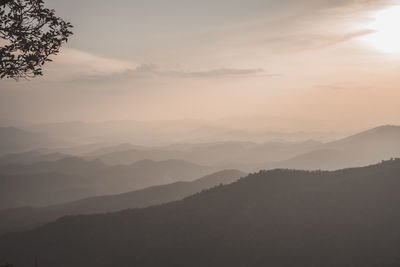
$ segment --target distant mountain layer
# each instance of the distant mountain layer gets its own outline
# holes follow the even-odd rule
[[[307,142],[297,143],[273,142],[260,144],[248,142],[229,142],[198,144],[184,144],[153,148],[132,148],[132,145],[122,145],[107,148],[91,154],[89,158],[98,158],[109,164],[128,164],[144,158],[156,160],[175,159],[184,159],[199,164],[212,165],[221,168],[238,168],[250,171],[256,171],[261,169],[284,168],[307,169],[320,169],[331,170],[349,167],[361,166],[376,163],[382,160],[400,156],[400,126],[382,126],[333,142],[323,144],[311,140]]]
[[[329,172],[323,171],[303,171],[283,170],[263,171],[249,176],[229,185],[217,187],[176,202],[143,209],[136,209],[107,214],[65,217],[32,231],[8,234],[0,238],[0,258],[21,267],[31,266],[36,256],[41,267],[56,267],[157,266],[280,266],[292,267],[305,266],[346,266],[359,267],[400,265],[400,210],[397,205],[400,201],[400,159],[373,166]]]
[[[304,169],[318,169],[333,170],[341,168],[363,166],[392,158],[400,157],[400,126],[381,126],[340,140],[322,145],[317,149],[294,157],[288,160],[278,163],[273,167]]]
[[[95,144],[59,149],[42,150],[34,152],[7,155],[0,158],[0,166],[3,162],[27,163],[47,160],[51,161],[65,154],[73,154],[89,160],[99,159],[107,164],[114,165],[129,164],[146,159],[158,161],[163,161],[172,159],[189,161],[201,165],[213,166],[217,169],[239,169],[252,172],[262,169],[283,168],[308,169],[318,169],[331,170],[349,167],[353,167],[376,163],[382,160],[400,156],[400,126],[381,126],[334,142],[322,143],[311,140],[299,143],[283,142],[274,142],[260,143],[231,141],[208,143],[183,143],[157,147],[147,147],[134,145],[127,143],[117,145]],[[39,153],[36,157],[33,153]]]
[[[265,162],[274,162],[281,161],[300,154],[317,149],[321,143],[310,141],[308,142],[296,143],[274,142],[260,144],[248,142],[226,142],[198,144],[184,144],[153,148],[132,148],[128,145],[114,147],[114,152],[111,147],[102,151],[108,151],[102,155],[102,153],[92,154],[87,159],[92,159],[97,158],[108,164],[129,164],[138,160],[143,159],[161,160],[172,159],[187,160],[198,164],[213,165],[222,168],[242,168],[253,171],[258,170],[263,166]]]
[[[44,206],[71,201],[97,195],[116,194],[145,188],[151,186],[171,183],[178,181],[189,181],[214,172],[214,169],[183,161],[175,160],[159,161],[143,160],[129,165],[107,166],[98,160],[88,161],[77,158],[66,158],[55,161],[39,162],[27,165],[21,164],[13,164],[0,167],[0,209],[27,206]]]
[[[24,152],[18,153],[12,153],[1,156],[0,157],[0,166],[3,166],[11,164],[30,164],[38,162],[49,161],[54,161],[62,159],[71,156],[64,154],[55,152],[49,153],[42,153],[38,151],[33,150],[31,151]]]
[[[271,132],[270,129],[282,128],[282,119],[278,120],[276,125],[271,127],[265,118],[257,120],[256,124],[262,127],[252,127],[248,119],[244,119],[239,123],[228,123],[221,121],[210,122],[197,120],[155,121],[110,121],[87,123],[78,121],[74,122],[55,123],[25,126],[24,129],[30,131],[39,132],[76,143],[132,143],[149,146],[162,145],[167,145],[173,143],[201,143],[222,142],[234,140],[239,141],[269,142],[275,140],[299,142],[299,141],[311,139],[324,140],[332,140],[337,134],[333,133],[319,132]],[[297,119],[296,125],[301,125]]]
[[[222,184],[228,184],[237,180],[241,177],[247,174],[236,170],[225,170],[201,178],[191,182],[180,182],[164,185],[156,186],[140,190],[117,195],[113,195],[94,197],[68,203],[39,208],[31,207],[4,210],[0,212],[0,234],[10,231],[32,228],[41,224],[50,222],[63,216],[70,215],[100,213],[116,211],[132,208],[146,207],[178,200],[211,187]]]
[[[12,127],[0,127],[0,155],[8,153],[24,152],[25,151],[36,149],[43,147],[54,147],[63,145],[67,145],[56,138],[39,133],[31,132]]]

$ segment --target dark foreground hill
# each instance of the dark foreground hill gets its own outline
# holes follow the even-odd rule
[[[117,195],[112,195],[93,197],[63,204],[44,207],[28,207],[4,210],[0,210],[0,235],[6,232],[36,227],[39,225],[50,222],[66,215],[77,215],[99,213],[118,211],[131,208],[140,208],[175,201],[199,192],[202,190],[221,184],[228,184],[237,180],[246,174],[237,170],[224,170],[201,178],[191,182],[178,182],[170,184],[151,187],[140,190]]]
[[[262,171],[242,179],[230,185],[213,188],[180,201],[150,208],[129,210],[108,214],[66,217],[32,231],[5,235],[0,238],[0,258],[13,263],[19,267],[32,266],[35,256],[42,267],[77,267],[179,266],[297,266],[348,266],[355,267],[378,266],[400,266],[400,159],[373,166],[329,172],[317,171],[313,172],[285,170]]]

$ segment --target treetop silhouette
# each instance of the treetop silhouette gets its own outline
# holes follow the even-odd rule
[[[42,67],[47,61],[52,61],[49,57],[58,53],[63,43],[67,41],[72,34],[71,30],[72,24],[56,16],[54,10],[45,8],[43,0],[0,0],[0,79],[7,78],[17,79],[22,78],[32,78],[36,76],[42,75]]]

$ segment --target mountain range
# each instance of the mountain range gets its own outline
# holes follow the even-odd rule
[[[140,148],[129,145],[122,145],[110,147],[90,154],[87,158],[92,159],[97,158],[108,164],[128,164],[144,158],[156,160],[175,159],[184,159],[199,164],[212,165],[218,168],[237,168],[251,172],[262,169],[281,168],[309,169],[319,169],[332,170],[343,168],[361,166],[376,163],[382,160],[400,156],[400,126],[393,126],[387,125],[368,130],[333,142],[323,143],[311,140],[299,143],[281,142],[271,142],[258,144],[250,142],[230,142],[195,144],[179,144],[153,148]]]
[[[42,133],[26,131],[18,128],[12,127],[0,127],[0,155],[10,153],[25,152],[29,150],[37,149],[43,147],[54,148],[58,146],[66,145],[69,144],[55,137],[52,137]]]
[[[32,266],[35,257],[41,266],[76,267],[137,266],[329,266],[367,267],[372,266],[398,266],[400,262],[400,211],[397,206],[400,201],[400,159],[383,162],[372,166],[334,171],[300,171],[279,169],[254,173],[233,183],[206,190],[179,201],[147,208],[127,210],[113,213],[91,215],[69,216],[30,231],[6,234],[0,238],[0,257],[21,267]]]
[[[145,188],[151,186],[195,179],[222,169],[237,169],[252,172],[262,169],[285,168],[314,170],[318,169],[331,170],[349,167],[363,166],[400,156],[400,126],[381,126],[334,142],[322,143],[311,141],[296,143],[285,143],[273,142],[260,144],[249,142],[235,142],[192,144],[175,144],[162,147],[146,147],[123,144],[111,146],[86,145],[75,149],[81,151],[80,157],[75,157],[52,150],[37,150],[0,156],[0,209],[28,206],[48,206],[76,200],[87,197],[122,193]]]
[[[273,162],[285,160],[295,155],[310,151],[317,149],[320,143],[315,141],[309,141],[298,143],[272,142],[259,144],[250,142],[226,142],[198,144],[182,144],[170,145],[165,147],[149,148],[132,148],[128,145],[115,147],[115,151],[110,147],[108,148],[109,152],[105,153],[92,153],[87,159],[97,158],[108,164],[128,164],[142,159],[163,160],[170,159],[187,160],[198,164],[207,165],[212,165],[219,168],[231,168],[236,166],[236,168],[258,168],[257,165],[261,165],[266,162]]]
[[[31,228],[38,225],[50,222],[66,215],[73,215],[99,213],[118,211],[131,208],[138,208],[161,204],[181,199],[183,198],[220,184],[228,184],[237,180],[246,174],[240,171],[234,170],[226,170],[208,175],[190,182],[177,182],[170,184],[155,186],[131,192],[115,195],[98,196],[61,204],[44,207],[28,207],[0,210],[0,235],[7,232]]]
[[[179,143],[162,146],[139,146],[128,143],[112,144],[106,142],[54,148],[50,149],[46,148],[43,142],[36,142],[35,147],[43,147],[34,151],[28,151],[0,156],[0,166],[12,163],[32,163],[42,161],[52,161],[70,156],[77,156],[89,160],[99,159],[105,163],[112,165],[129,164],[146,159],[157,161],[173,160],[183,160],[192,162],[196,164],[212,166],[216,169],[239,169],[252,172],[262,169],[281,168],[312,169],[322,169],[331,170],[348,167],[361,166],[378,162],[383,159],[400,156],[400,126],[393,126],[387,125],[368,130],[336,141],[324,143],[313,140],[294,142],[273,141],[262,143],[235,141],[230,141],[207,143]],[[49,125],[47,131],[51,135],[52,131],[59,131],[58,125]],[[64,130],[65,125],[61,124],[60,128]],[[39,131],[38,126],[32,129]],[[20,131],[15,128],[10,128],[14,131]],[[28,140],[33,138],[24,138]]]
[[[30,164],[11,164],[0,167],[0,209],[13,208],[24,206],[44,206],[71,201],[87,197],[110,194],[117,194],[145,188],[151,186],[171,183],[178,181],[190,181],[214,172],[213,168],[203,166],[180,160],[171,160],[161,161],[143,160],[127,165],[121,165],[109,166],[98,160],[89,161],[74,157],[68,157],[56,161],[38,162]]]
[[[238,141],[245,142],[252,141],[261,143],[273,141],[292,142],[298,142],[303,140],[314,139],[325,141],[336,139],[339,135],[339,133],[310,131],[311,132],[292,131],[298,127],[281,128],[283,124],[291,125],[295,124],[302,124],[297,120],[283,123],[283,119],[276,119],[274,124],[267,124],[266,122],[271,120],[267,118],[241,118],[243,119],[209,121],[192,119],[182,120],[160,121],[136,121],[132,120],[87,122],[77,121],[41,124],[27,125],[20,126],[27,131],[40,132],[47,135],[78,144],[86,143],[131,143],[149,146],[162,146],[174,143],[207,143],[231,141]],[[306,127],[308,130],[314,128]]]
[[[288,160],[279,163],[274,167],[284,167],[300,169],[320,169],[331,170],[349,167],[363,166],[392,158],[400,157],[400,127],[387,125],[368,130],[337,141],[327,143],[322,145],[317,149],[294,157]]]

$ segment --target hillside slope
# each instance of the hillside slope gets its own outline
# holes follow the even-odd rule
[[[380,266],[398,266],[400,262],[400,210],[398,206],[400,199],[400,159],[368,167],[335,171],[336,172],[278,170],[264,171],[251,175],[232,184],[211,189],[180,201],[150,208],[129,210],[109,214],[66,217],[32,231],[5,235],[0,238],[0,257],[21,267],[31,266],[34,258],[38,257],[41,267],[60,266],[96,267],[117,266],[246,266],[348,266],[357,267]]]
[[[0,210],[0,235],[6,232],[24,229],[28,229],[57,219],[63,216],[70,215],[86,214],[110,212],[133,208],[137,208],[160,204],[182,199],[200,191],[221,184],[228,184],[235,181],[246,174],[237,170],[224,170],[198,179],[191,182],[178,182],[170,184],[151,187],[140,190],[117,195],[98,196],[67,203],[45,207],[30,207],[2,210]]]
[[[16,164],[0,167],[0,209],[28,206],[45,206],[72,201],[92,196],[110,194],[117,194],[145,188],[151,186],[165,184],[180,181],[190,181],[216,171],[210,167],[197,165],[189,162],[173,160],[159,161],[144,160],[128,165],[107,166],[98,160],[86,161],[79,158],[65,158],[57,161],[32,163],[28,165]]]
[[[340,140],[322,145],[317,149],[295,156],[292,158],[281,162],[275,165],[275,167],[285,168],[308,169],[316,169],[333,170],[343,168],[364,166],[370,164],[374,164],[383,160],[387,160],[393,158],[400,157],[400,126],[383,126],[365,131]]]

